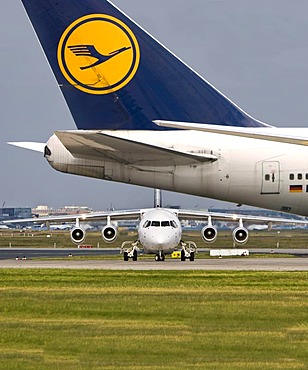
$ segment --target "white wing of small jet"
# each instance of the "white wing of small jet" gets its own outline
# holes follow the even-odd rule
[[[163,208],[176,215],[181,220],[194,220],[207,222],[210,217],[213,220],[221,220],[233,222],[239,222],[237,221],[271,224],[269,223],[302,225],[308,225],[308,218],[297,219],[280,217],[270,217],[230,213],[214,212],[171,209]],[[145,209],[127,210],[104,212],[94,212],[83,214],[52,216],[10,220],[3,221],[4,224],[13,224],[33,222],[41,223],[46,222],[54,223],[55,222],[66,222],[79,220],[79,222],[88,221],[88,222],[101,220],[104,221],[112,221],[139,220],[145,213],[155,208]]]
[[[36,223],[45,223],[70,222],[78,220],[81,222],[85,221],[89,222],[94,221],[100,221],[98,220],[107,221],[110,217],[112,221],[127,220],[138,220],[144,211],[140,210],[125,210],[121,211],[99,212],[94,212],[82,214],[62,215],[57,216],[35,217],[22,219],[8,220],[3,221],[3,223],[8,224],[16,224],[33,222]]]
[[[279,217],[270,217],[251,215],[236,213],[210,212],[197,211],[187,210],[178,210],[177,216],[181,220],[196,220],[200,221],[205,220],[210,217],[213,220],[236,222],[240,221],[247,222],[262,223],[269,224],[273,223],[280,224],[287,224],[308,225],[308,219],[305,218],[299,219]]]

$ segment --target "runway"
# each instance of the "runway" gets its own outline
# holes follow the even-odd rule
[[[77,260],[71,259],[55,261],[51,260],[37,261],[39,260],[0,260],[0,268],[10,268],[25,269],[29,268],[50,269],[85,269],[120,270],[134,270],[138,271],[145,270],[157,270],[155,271],[170,270],[188,271],[195,270],[210,270],[253,271],[308,271],[308,259],[304,258],[255,258],[243,257],[241,258],[205,259],[197,259],[193,262],[167,259],[163,262],[155,262],[154,259],[141,259],[136,262],[130,261],[126,262],[117,259],[103,260]]]
[[[66,248],[2,248],[0,250],[0,261],[3,260],[21,258],[26,257],[27,259],[42,258],[64,258],[72,255],[75,257],[88,256],[86,257],[109,256],[115,256],[120,254],[119,248],[92,248],[90,249]],[[298,257],[308,257],[308,249],[273,249],[259,248],[257,249],[249,249],[249,253],[252,255],[282,255],[280,254],[290,255]],[[200,253],[205,253],[209,254],[210,250],[209,248],[199,248],[198,251]],[[150,255],[149,259],[153,257]]]
[[[166,258],[165,262],[155,262],[154,257],[150,256],[139,258],[137,262],[129,261],[125,263],[122,259],[118,259],[111,257],[119,254],[119,249],[115,248],[87,249],[81,249],[31,248],[26,249],[12,248],[0,249],[0,268],[53,268],[76,269],[95,269],[118,270],[226,270],[249,271],[308,271],[308,258],[303,258],[308,256],[308,249],[286,249],[280,250],[274,249],[250,249],[250,255],[265,254],[270,254],[270,257],[254,257],[197,259],[193,262],[188,261],[182,262],[177,259]],[[110,259],[93,259],[98,256],[110,256]],[[279,254],[288,254],[292,256],[288,258],[278,257]],[[209,252],[209,249],[200,249],[199,252]],[[83,260],[76,258],[85,256],[88,258]]]
[[[77,256],[94,256],[92,257],[111,255],[109,256],[119,255],[120,252],[118,248],[94,248],[92,249],[64,248],[6,248],[0,248],[0,260],[14,259],[26,257],[27,259],[40,258],[64,258],[70,255]]]

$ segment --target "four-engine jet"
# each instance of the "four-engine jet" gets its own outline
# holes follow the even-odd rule
[[[81,245],[86,240],[86,232],[82,224],[83,222],[102,221],[106,223],[101,232],[103,240],[107,243],[112,243],[116,241],[118,232],[115,222],[119,221],[132,220],[138,221],[138,236],[137,240],[123,242],[121,248],[125,262],[130,258],[137,262],[138,255],[138,251],[142,251],[145,254],[155,254],[155,261],[165,261],[165,255],[177,250],[181,251],[181,261],[188,259],[194,261],[197,248],[196,243],[182,240],[182,229],[181,220],[198,220],[205,224],[201,231],[202,239],[207,243],[214,243],[218,235],[217,227],[213,224],[212,220],[222,220],[226,222],[230,221],[238,224],[232,232],[233,243],[243,245],[248,241],[249,235],[248,229],[244,225],[244,221],[248,222],[268,224],[280,223],[303,225],[308,223],[306,220],[301,220],[277,218],[261,217],[250,215],[236,215],[225,213],[218,213],[203,211],[162,208],[161,192],[157,188],[155,192],[154,207],[145,209],[115,211],[103,212],[95,212],[84,214],[54,216],[15,220],[8,220],[4,222],[9,224],[32,223],[45,224],[51,228],[54,223],[75,222],[75,226],[71,228],[70,233],[72,242],[77,245]]]

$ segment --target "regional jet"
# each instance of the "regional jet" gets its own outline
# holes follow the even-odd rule
[[[56,131],[46,143],[14,143],[20,146],[40,151],[51,166],[61,172],[113,181],[163,189],[307,216],[308,212],[308,170],[307,161],[308,129],[280,129],[254,119],[216,89],[149,34],[108,0],[21,0],[41,44],[78,129],[71,131]]]
[[[79,246],[83,244],[86,238],[86,231],[82,223],[94,221],[103,221],[106,223],[101,232],[103,240],[107,243],[112,243],[116,241],[118,232],[115,222],[119,221],[132,220],[138,221],[138,236],[137,240],[128,240],[123,242],[121,246],[121,251],[124,257],[124,261],[132,260],[137,262],[138,256],[138,252],[142,251],[145,254],[155,254],[155,261],[164,261],[166,254],[170,254],[175,251],[180,251],[181,255],[181,261],[189,260],[194,261],[197,250],[197,245],[191,241],[183,241],[181,220],[198,220],[205,224],[201,232],[202,239],[207,243],[214,243],[218,235],[217,227],[212,222],[213,219],[238,223],[232,232],[232,236],[234,244],[243,245],[248,241],[249,235],[248,228],[244,227],[244,222],[261,222],[269,224],[265,227],[271,227],[272,223],[300,225],[307,225],[308,220],[261,217],[250,215],[236,215],[225,213],[218,213],[203,211],[162,208],[161,190],[155,189],[154,208],[103,212],[93,212],[85,214],[66,215],[34,218],[4,221],[4,223],[16,224],[37,223],[41,226],[44,224],[51,228],[54,223],[74,222],[75,226],[71,228],[70,233],[71,241],[75,244]]]

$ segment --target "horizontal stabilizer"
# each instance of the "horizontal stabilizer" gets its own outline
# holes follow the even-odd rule
[[[198,154],[179,151],[169,148],[152,145],[123,137],[115,134],[96,131],[57,131],[55,133],[59,139],[69,152],[76,158],[89,158],[101,160],[105,157],[107,159],[128,165],[139,166],[159,166],[163,167],[199,164],[216,161],[219,158],[210,154]]]
[[[44,153],[44,149],[46,145],[46,143],[30,142],[8,142],[9,145],[13,145],[14,146],[39,152]]]
[[[256,139],[276,142],[308,146],[308,134],[307,129],[298,130],[294,130],[294,128],[278,128],[269,126],[264,128],[252,128],[217,126],[213,125],[190,123],[182,122],[164,121],[158,120],[154,121],[158,126],[162,127],[166,127],[176,129],[192,130],[197,131],[219,134]],[[296,132],[296,135],[293,133]]]

